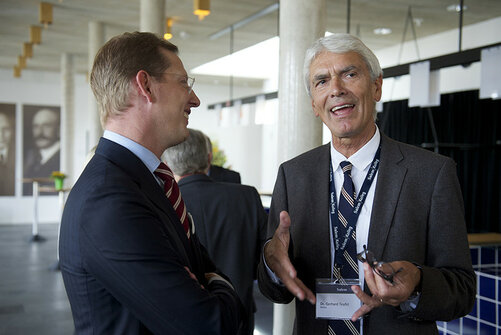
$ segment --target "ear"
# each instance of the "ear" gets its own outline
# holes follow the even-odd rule
[[[374,95],[374,99],[376,102],[380,101],[382,94],[382,75],[380,75],[376,80],[374,83],[374,92],[373,90]]]
[[[312,97],[311,100],[312,110],[315,116],[315,117],[319,117],[319,113],[317,111],[315,103]]]
[[[144,97],[149,103],[153,102],[153,94],[151,89],[152,83],[152,79],[150,75],[145,71],[144,70],[140,70],[136,75],[134,79],[134,83],[137,88],[138,92],[138,95]]]
[[[209,152],[208,155],[208,159],[209,165],[210,167],[213,157],[213,156],[212,152]]]

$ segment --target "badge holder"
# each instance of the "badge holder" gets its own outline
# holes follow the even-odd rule
[[[351,289],[351,285],[359,285],[359,280],[357,279],[334,280],[330,278],[321,278],[316,280],[316,318],[321,319],[340,320],[351,319],[352,315],[361,307],[361,302],[356,295]]]

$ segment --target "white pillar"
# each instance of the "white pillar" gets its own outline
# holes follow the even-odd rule
[[[99,112],[95,98],[89,85],[88,99],[89,101],[89,124],[90,126],[87,134],[86,145],[86,150],[87,152],[96,145],[103,131],[100,121]],[[88,25],[89,31],[88,58],[88,76],[89,80],[95,56],[105,41],[104,34],[104,25],[102,22],[90,21]]]
[[[165,24],[165,0],[140,0],[140,31],[145,32],[151,32],[160,36],[163,36]]]
[[[325,34],[326,0],[280,0],[279,26],[280,34],[279,82],[278,152],[278,162],[280,163],[308,150],[321,145],[322,141],[322,124],[320,120],[316,119],[312,111],[311,102],[306,93],[303,81],[303,65],[305,51],[314,41]],[[292,334],[295,315],[295,299],[291,304],[285,305],[274,304],[274,314],[273,335],[287,335]]]
[[[316,119],[312,111],[311,102],[305,91],[303,80],[303,64],[305,51],[314,41],[325,34],[326,0],[280,0],[280,7],[279,23],[280,31],[279,86],[279,126],[278,135],[279,141],[278,160],[282,162],[317,146],[322,143],[322,124],[320,119]]]
[[[61,57],[61,86],[62,90],[61,113],[61,123],[62,127],[61,132],[61,170],[68,175],[67,179],[65,181],[66,185],[68,186],[72,185],[75,178],[75,172],[73,167],[74,149],[74,93],[75,89],[74,78],[73,56],[68,53],[63,53]]]

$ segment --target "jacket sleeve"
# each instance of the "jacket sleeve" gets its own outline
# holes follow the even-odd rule
[[[422,264],[422,292],[416,309],[409,314],[411,318],[434,321],[435,320],[449,321],[464,316],[471,311],[475,300],[476,290],[476,277],[471,264],[471,258],[467,238],[463,201],[454,163],[451,159],[446,159],[438,174],[431,198],[431,205],[429,213],[427,238],[426,257],[424,264]]]
[[[274,188],[268,219],[268,223],[267,234],[270,240],[279,224],[279,216],[281,211],[288,210],[287,201],[287,192],[285,176],[283,165],[281,165],[279,169],[278,174]],[[285,286],[274,283],[271,279],[267,271],[264,261],[264,255],[262,254],[258,269],[258,282],[260,290],[265,297],[276,303],[290,303],[294,297]],[[292,235],[291,237],[289,251],[293,250],[292,245]],[[293,262],[292,257],[291,260]]]

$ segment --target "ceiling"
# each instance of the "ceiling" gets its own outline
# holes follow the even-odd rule
[[[53,23],[42,30],[42,43],[33,47],[33,57],[27,60],[27,69],[33,70],[60,71],[61,54],[68,53],[74,55],[75,69],[79,74],[87,71],[88,21],[104,22],[106,38],[128,31],[139,30],[139,18],[140,0],[44,0],[53,4]],[[446,11],[447,6],[457,4],[459,0],[351,0],[350,32],[361,37],[368,46],[375,50],[400,43],[403,38],[409,8],[412,4],[412,14],[416,34],[418,38],[459,27],[459,13]],[[173,18],[173,43],[179,46],[181,58],[188,70],[207,62],[226,55],[230,52],[230,34],[226,34],[216,39],[210,39],[209,36],[258,12],[276,3],[276,0],[211,0],[211,14],[202,21],[192,14],[193,0],[166,0],[165,15]],[[31,25],[40,25],[38,21],[39,0],[0,0],[0,68],[12,69],[23,51],[23,43],[30,41],[29,31]],[[278,10],[274,11],[234,30],[233,52],[278,35]],[[496,17],[501,15],[501,0],[463,0],[467,8],[463,16],[463,24],[468,25]],[[326,0],[327,8],[327,32],[347,32],[347,0]],[[372,30],[381,27],[393,29],[390,35],[375,35]],[[411,40],[413,36],[410,24],[404,40]]]

